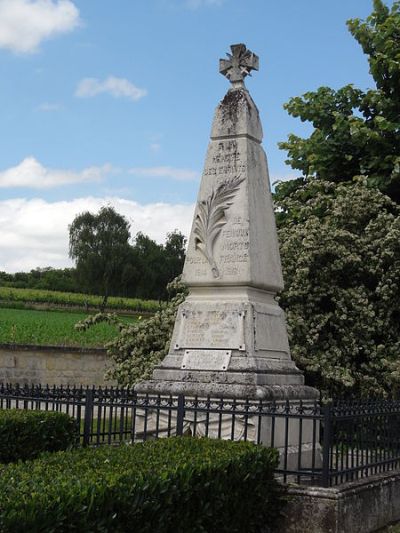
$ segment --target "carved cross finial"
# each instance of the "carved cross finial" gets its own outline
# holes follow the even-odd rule
[[[245,44],[236,44],[231,46],[231,54],[227,52],[228,59],[220,59],[219,64],[219,72],[228,78],[234,87],[244,87],[244,78],[248,75],[250,75],[251,70],[259,70],[259,59],[257,55],[246,49]]]

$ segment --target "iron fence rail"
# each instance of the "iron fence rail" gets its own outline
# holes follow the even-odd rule
[[[236,440],[247,440],[277,448],[280,454],[280,464],[275,473],[285,481],[326,486],[332,486],[382,472],[400,468],[400,401],[340,401],[326,406],[319,402],[285,401],[256,401],[175,396],[139,395],[133,389],[74,387],[25,386],[0,384],[0,409],[25,409],[66,412],[76,419],[80,428],[81,445],[85,446],[116,445],[125,442],[138,442],[150,439],[184,434]]]

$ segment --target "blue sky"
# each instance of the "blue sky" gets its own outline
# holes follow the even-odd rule
[[[68,267],[68,225],[77,213],[109,203],[131,221],[133,234],[141,230],[160,242],[175,228],[189,232],[214,109],[229,87],[227,80],[218,73],[218,61],[229,49],[230,44],[243,42],[260,57],[260,71],[247,81],[247,86],[259,108],[264,130],[264,144],[269,162],[271,182],[296,176],[295,172],[284,164],[285,154],[276,147],[291,132],[307,134],[308,126],[287,115],[282,106],[289,98],[324,85],[337,88],[348,83],[364,88],[372,85],[365,56],[344,23],[350,18],[365,18],[371,12],[373,0],[115,0],[0,0],[0,136],[0,270],[15,271],[47,266]]]

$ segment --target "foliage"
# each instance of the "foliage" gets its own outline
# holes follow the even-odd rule
[[[99,213],[95,215],[89,212],[85,212],[76,216],[69,228],[69,256],[76,261],[76,268],[78,277],[83,286],[90,292],[101,294],[104,298],[100,309],[104,311],[107,299],[110,294],[118,285],[130,250],[129,241],[130,236],[129,229],[129,222],[121,215],[116,212],[112,206],[100,208]]]
[[[77,423],[74,419],[65,413],[36,411],[25,411],[13,409],[11,410],[0,410],[0,463],[15,462],[21,460],[33,459],[43,452],[47,451],[51,452],[68,449],[78,444],[79,434]]]
[[[19,303],[28,305],[31,304],[45,304],[49,308],[55,308],[60,307],[71,308],[78,307],[83,309],[98,308],[101,304],[102,298],[98,296],[86,294],[61,292],[35,289],[21,289],[10,287],[0,287],[0,301],[11,307]],[[153,300],[144,300],[133,298],[109,297],[107,303],[107,308],[121,311],[125,310],[140,313],[152,313],[159,309],[159,303]]]
[[[306,374],[309,384],[315,385],[329,395],[349,394],[376,395],[392,395],[397,393],[400,377],[400,302],[399,298],[400,280],[400,208],[386,196],[375,189],[368,188],[364,180],[360,178],[352,184],[339,184],[312,179],[277,204],[280,216],[278,229],[286,287],[279,300],[286,313],[293,357]]]
[[[353,182],[338,184],[315,179],[293,189],[290,195],[277,199],[278,229],[286,288],[279,299],[287,314],[288,328],[293,358],[305,373],[307,382],[321,389],[326,396],[351,395],[396,395],[400,378],[400,301],[398,297],[400,278],[400,207],[376,189],[368,187],[364,178],[360,177]],[[131,385],[150,377],[153,369],[167,354],[177,308],[184,298],[184,293],[180,292],[169,304],[148,321],[130,326],[119,325],[120,335],[108,345],[109,353],[114,361],[112,376],[121,385]],[[115,321],[115,317],[102,315],[87,320],[93,322],[102,320]]]
[[[396,202],[400,202],[400,2],[394,2],[391,9],[387,8],[381,0],[374,0],[374,10],[364,23],[358,19],[348,21],[349,30],[362,47],[368,58],[370,69],[376,88],[365,91],[358,89],[351,85],[335,90],[328,87],[320,87],[317,91],[308,92],[301,97],[292,98],[285,106],[290,115],[312,123],[314,129],[310,137],[305,139],[291,134],[286,142],[280,143],[280,147],[288,152],[288,162],[293,168],[301,171],[305,180],[312,176],[322,179],[336,182],[351,181],[354,176],[361,175],[368,177],[368,182],[391,196]],[[293,188],[293,183],[280,188],[280,196],[291,191],[286,191],[287,186]],[[296,183],[301,186],[301,180]]]
[[[75,269],[71,268],[60,269],[56,269],[49,267],[39,268],[34,269],[29,272],[18,272],[14,274],[10,274],[5,272],[0,272],[0,286],[7,287],[26,288],[30,288],[70,292],[79,292],[75,277]]]
[[[74,327],[76,322],[85,318],[88,314],[57,311],[44,311],[0,308],[0,343],[9,344],[20,344],[53,346],[84,347],[96,347],[103,348],[105,344],[115,338],[117,334],[116,328],[108,324],[99,324],[85,332],[77,331]],[[119,319],[131,324],[135,318],[124,318]]]
[[[185,252],[186,238],[178,230],[167,234],[167,238],[164,245],[156,243],[156,242],[140,232],[136,235],[134,244],[131,250],[130,259],[124,270],[123,277],[123,282],[128,292],[129,287],[135,287],[135,296],[141,298],[147,299],[149,298],[163,300],[167,299],[168,295],[166,288],[167,284],[182,272],[183,265],[185,257]]]
[[[141,232],[137,233],[133,243],[129,245],[130,235],[128,221],[109,207],[103,207],[97,215],[86,212],[76,217],[70,228],[70,255],[77,260],[77,268],[56,269],[49,267],[33,269],[29,272],[19,272],[12,274],[0,271],[0,289],[5,287],[43,290],[73,293],[87,292],[103,296],[103,300],[97,298],[91,299],[91,303],[104,311],[110,296],[130,297],[163,300],[167,299],[166,285],[182,272],[185,255],[186,237],[177,230],[167,234],[165,244],[159,244]]]
[[[181,272],[184,260],[186,239],[180,232],[176,231],[168,234],[165,245],[159,244],[141,232],[137,234],[133,245],[129,244],[130,234],[128,221],[111,207],[102,207],[96,216],[88,212],[78,215],[74,220],[69,229],[70,235],[70,257],[76,260],[76,267],[77,275],[83,287],[90,292],[101,294],[104,298],[99,311],[104,312],[106,303],[109,295],[118,293],[126,295],[132,294],[140,298],[156,298],[160,300],[166,298],[165,286]]]
[[[179,277],[167,286],[170,294],[175,294],[168,304],[164,306],[149,319],[131,324],[122,323],[115,314],[107,314],[101,313],[87,318],[76,325],[77,330],[86,330],[97,324],[104,322],[117,325],[120,335],[106,345],[108,352],[114,363],[108,372],[108,377],[117,380],[118,384],[123,386],[132,385],[142,380],[150,378],[154,368],[167,354],[176,316],[177,308],[183,301],[186,295],[186,290]]]
[[[167,299],[166,285],[181,273],[184,264],[186,239],[180,231],[168,233],[164,244],[159,244],[142,233],[138,233],[133,244],[128,246],[125,260],[120,263],[120,276],[115,278],[109,289],[110,295],[128,297],[163,300]],[[75,268],[57,269],[47,267],[34,269],[29,272],[18,272],[14,274],[0,272],[0,287],[10,287],[30,289],[40,289],[78,293],[85,289],[97,294],[101,292],[102,286],[82,284],[77,278],[77,273]],[[101,306],[101,298],[95,298],[97,308]]]
[[[20,533],[28,531],[93,531],[112,532],[117,531],[164,532],[255,532],[272,525],[282,506],[282,495],[272,473],[278,462],[277,451],[249,443],[187,438],[170,438],[127,446],[77,450],[52,454],[35,461],[4,467],[1,472],[2,486],[0,493],[0,529],[4,532]]]

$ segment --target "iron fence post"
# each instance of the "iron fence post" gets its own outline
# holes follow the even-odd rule
[[[322,458],[322,486],[329,487],[330,483],[330,455],[332,440],[331,436],[332,434],[332,405],[328,405],[323,408],[323,418],[324,426]]]
[[[94,391],[93,389],[87,389],[85,396],[85,402],[84,423],[83,446],[87,446],[89,445],[91,433],[93,416]]]
[[[185,410],[185,398],[183,394],[178,394],[177,413],[176,434],[178,436],[182,436],[183,434],[183,426]]]

